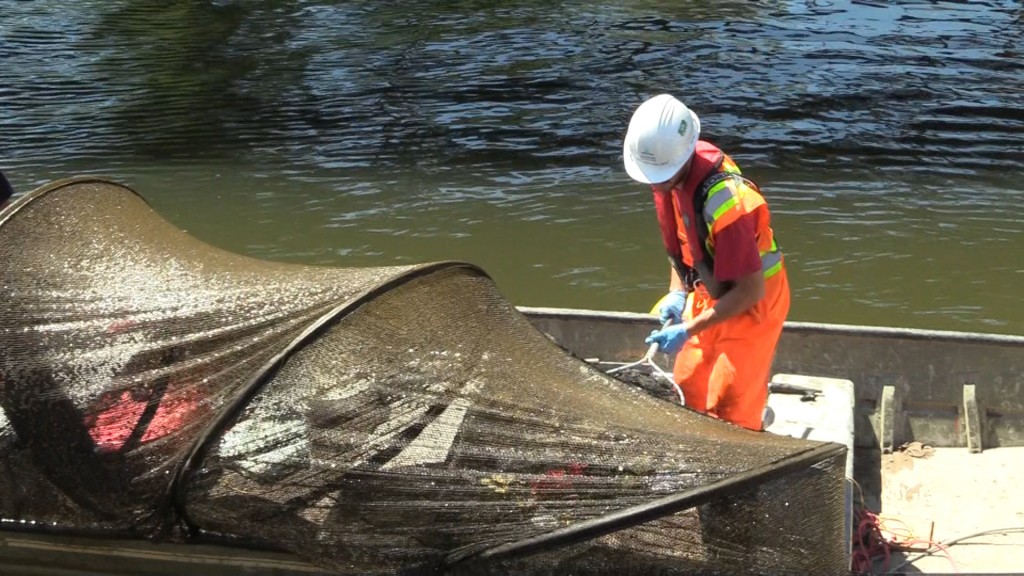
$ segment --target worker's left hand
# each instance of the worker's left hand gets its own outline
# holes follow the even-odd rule
[[[682,322],[682,314],[686,307],[688,294],[681,290],[672,290],[661,299],[659,310],[660,320],[662,323],[671,320],[675,323]]]
[[[685,324],[675,324],[660,330],[652,331],[651,335],[646,338],[645,343],[650,344],[657,343],[660,350],[665,353],[670,354],[674,354],[678,352],[689,337]]]

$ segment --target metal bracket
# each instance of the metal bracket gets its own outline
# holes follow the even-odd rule
[[[894,450],[896,419],[898,412],[896,391],[894,386],[884,386],[882,391],[879,428],[880,442],[880,449],[883,454],[891,454]]]
[[[978,406],[976,395],[976,389],[975,385],[963,385],[963,397],[964,419],[967,446],[970,453],[979,453],[983,451],[982,440],[982,432],[981,411]]]

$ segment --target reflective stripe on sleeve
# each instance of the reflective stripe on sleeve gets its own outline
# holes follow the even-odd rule
[[[773,238],[772,245],[770,250],[761,254],[763,277],[767,279],[775,275],[782,269],[783,261],[783,255]]]
[[[713,186],[708,192],[704,207],[704,218],[710,230],[712,229],[715,221],[728,210],[737,205],[737,199],[731,187],[727,185],[732,179],[726,179]]]

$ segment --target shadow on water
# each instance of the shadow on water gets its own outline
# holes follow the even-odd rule
[[[205,2],[177,1],[169,3],[146,0],[106,6],[98,23],[77,45],[87,52],[108,44],[112,38],[118,50],[107,50],[93,63],[93,75],[121,88],[120,96],[115,98],[108,119],[112,130],[124,150],[158,159],[228,154],[235,150],[244,149],[247,141],[268,134],[279,121],[274,115],[289,86],[300,84],[303,52],[284,49],[291,35],[287,6],[296,3],[266,2],[255,5],[244,3],[221,4]],[[273,48],[287,54],[284,58],[264,59],[259,53]],[[259,81],[267,76],[275,79],[270,82]],[[257,90],[248,89],[255,83],[259,85]]]

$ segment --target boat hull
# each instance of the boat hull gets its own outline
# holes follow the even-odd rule
[[[854,382],[856,403],[856,446],[887,451],[913,440],[937,447],[969,447],[1024,446],[1024,337],[800,322],[787,322],[780,340],[772,372],[845,379]],[[645,337],[658,322],[649,314],[568,309],[520,307],[537,328],[579,357],[611,362],[635,360],[646,351]],[[972,412],[976,414],[973,432],[965,422]],[[671,358],[661,358],[662,365],[670,366]]]

